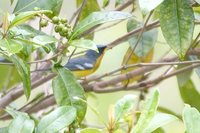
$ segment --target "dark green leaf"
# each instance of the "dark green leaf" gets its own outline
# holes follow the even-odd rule
[[[96,44],[96,43],[91,40],[79,39],[81,40],[74,40],[70,42],[70,45],[76,47],[80,48],[89,49],[93,50],[98,51]]]
[[[115,105],[115,112],[114,110],[115,114],[115,120],[118,121],[123,118],[124,118],[124,115],[128,113],[130,113],[131,109],[132,111],[134,107],[137,102],[137,97],[134,95],[127,95],[122,98],[123,99],[118,100],[116,104]]]
[[[149,52],[154,46],[157,40],[158,34],[158,30],[156,29],[154,29],[143,33],[137,46],[135,50],[134,49],[134,53],[139,57],[142,57],[146,56]],[[127,24],[127,31],[129,32],[141,26],[141,23],[140,23],[134,19],[129,19],[129,20]],[[128,40],[129,43],[132,49],[134,48],[138,40],[138,36],[134,36]]]
[[[190,105],[185,105],[183,112],[183,120],[185,125],[186,131],[188,133],[200,133],[200,127],[199,129],[200,125],[200,114],[198,110],[194,108],[190,107]]]
[[[144,106],[141,112],[141,114],[137,123],[133,129],[131,133],[143,133],[145,128],[147,127],[155,115],[159,101],[159,94],[158,90],[155,90],[153,94],[150,98],[146,99],[143,106]]]
[[[192,38],[194,29],[194,16],[192,8],[188,0],[166,0],[161,4],[160,9],[160,23],[162,31],[163,34],[167,42],[172,49],[178,54],[179,58],[183,59],[192,42]]]
[[[56,69],[58,73],[58,76],[53,79],[52,84],[53,89],[55,98],[57,103],[57,104],[62,106],[65,105],[69,105],[75,107],[77,110],[78,121],[82,121],[85,115],[87,106],[86,106],[85,102],[81,101],[82,100],[77,100],[76,97],[81,99],[86,100],[86,99],[83,88],[81,86],[77,81],[73,74],[67,69],[60,67],[54,68]]]
[[[175,116],[169,114],[159,113],[155,115],[149,124],[142,133],[150,133],[163,126],[170,123],[175,121],[178,120]]]
[[[18,25],[22,24],[33,17],[34,16],[38,14],[39,13],[51,13],[51,11],[47,10],[41,10],[39,11],[31,11],[23,12],[17,15],[11,22],[8,28],[10,29],[11,28]]]
[[[109,12],[94,12],[91,14],[86,18],[79,23],[74,29],[74,31],[70,39],[72,40],[72,39],[76,38],[86,31],[96,26],[104,23],[113,21],[117,20],[121,20],[126,19],[132,16],[130,13],[115,11],[111,11]]]
[[[40,8],[42,10],[49,10],[53,11],[54,16],[55,15],[58,15],[60,11],[62,4],[63,0],[18,0],[18,1],[14,10],[14,13],[16,13],[28,11],[33,11],[35,7]]]
[[[6,52],[8,56],[12,56],[10,55],[20,52],[20,50],[24,49],[23,48],[23,46],[19,43],[12,39],[8,39],[10,38],[6,39],[6,38],[1,40],[0,41],[0,48]]]
[[[198,91],[197,91],[195,86],[191,79],[187,79],[189,80],[183,84],[182,78],[179,78],[182,76],[178,76],[178,81],[179,89],[182,99],[185,103],[189,104],[194,107],[198,109],[199,111],[200,109],[200,101],[199,103],[200,95]]]
[[[195,86],[190,77],[192,71],[190,71],[177,75],[177,77],[179,89],[182,99],[184,102],[185,103],[189,104],[194,107],[198,109],[199,111],[200,109],[200,102],[199,104],[200,95],[198,91],[197,91]]]
[[[22,115],[17,116],[12,122],[11,122],[9,126],[8,133],[32,133],[34,129],[35,123],[34,125],[34,121]]]
[[[52,133],[57,132],[71,124],[76,118],[76,109],[74,107],[68,106],[62,106],[60,107],[59,107],[55,110],[49,114],[43,117],[39,123],[37,128],[36,133]]]
[[[31,86],[30,71],[30,66],[25,62],[17,56],[15,55],[13,55],[10,57],[12,61],[15,65],[20,76],[22,80],[23,84],[24,92],[27,98],[28,99],[29,99],[31,91]]]
[[[145,15],[149,13],[149,12],[153,10],[165,0],[139,0],[139,5],[141,9],[143,14]]]

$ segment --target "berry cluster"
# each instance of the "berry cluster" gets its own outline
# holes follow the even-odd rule
[[[68,22],[67,19],[63,18],[60,19],[59,17],[55,16],[52,18],[52,22],[56,25],[54,31],[55,29],[55,32],[59,33],[61,37],[62,36],[68,38],[72,31],[71,32],[71,27]]]

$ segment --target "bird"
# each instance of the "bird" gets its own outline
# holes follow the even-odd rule
[[[84,77],[89,75],[93,73],[98,69],[106,50],[107,46],[105,45],[97,45],[98,52],[93,50],[87,50],[84,55],[79,56],[71,59],[62,67],[64,67],[72,71],[75,76],[78,77]],[[3,63],[12,63],[6,59],[2,57],[0,57],[0,62]],[[38,69],[33,72],[42,71],[51,71],[51,68],[46,68],[48,69]]]
[[[104,55],[107,47],[106,45],[97,45],[98,51],[99,52],[92,50],[87,50],[85,54],[71,59],[64,65],[64,67],[70,70],[74,73],[75,76],[80,77],[84,77],[93,73],[98,69]]]

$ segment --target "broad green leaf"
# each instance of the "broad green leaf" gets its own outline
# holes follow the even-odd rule
[[[96,44],[96,43],[91,40],[79,39],[81,40],[74,40],[70,42],[70,45],[76,47],[80,48],[89,49],[93,50],[98,51]]]
[[[68,106],[62,106],[60,107],[59,107],[55,110],[49,114],[43,117],[39,123],[37,129],[36,128],[36,133],[51,133],[58,132],[64,128],[70,125],[76,118],[76,109],[74,107]]]
[[[30,11],[19,13],[11,22],[8,28],[10,29],[11,28],[18,25],[22,24],[33,17],[34,16],[38,14],[39,13],[51,13],[51,11],[47,10],[42,10],[38,11]]]
[[[26,117],[22,115],[17,116],[12,122],[11,122],[9,126],[8,133],[33,133],[34,128],[35,126],[34,121],[29,118]]]
[[[198,110],[194,108],[190,107],[190,105],[185,105],[183,112],[183,120],[185,125],[186,131],[188,133],[200,133],[200,127],[199,129],[200,125],[200,114]]]
[[[21,78],[23,83],[23,87],[26,98],[29,99],[31,91],[31,86],[30,71],[30,66],[25,62],[17,56],[16,55],[12,55],[10,58],[15,65],[19,74]]]
[[[125,116],[128,112],[129,114],[132,109],[133,111],[133,107],[134,109],[136,102],[137,104],[137,97],[134,95],[125,95],[124,97],[117,101],[114,108],[115,108],[115,120],[118,121],[124,117],[124,114]]]
[[[46,44],[55,43],[59,41],[55,38],[51,36],[43,35],[37,35],[39,36],[35,36],[33,39],[33,43],[34,41],[35,43],[45,45]]]
[[[20,35],[24,37],[27,37],[32,38],[38,35],[45,35],[45,33],[41,31],[37,30],[31,26],[27,24],[20,24],[22,25],[18,25],[10,29],[11,33],[15,33],[14,34],[19,36]]]
[[[190,77],[192,71],[190,71],[177,75],[178,84],[180,93],[183,101],[184,101],[184,103],[190,104],[192,106],[198,109],[199,111],[200,109],[200,102],[199,104],[200,95],[198,91],[197,91],[195,86],[193,82]]]
[[[92,13],[87,17],[83,20],[75,27],[71,37],[70,38],[71,40],[78,37],[79,36],[86,31],[94,27],[104,23],[113,21],[126,19],[131,17],[132,15],[129,13],[116,11],[112,11],[108,12],[105,11],[101,12],[94,12]]]
[[[0,133],[8,133],[8,127],[2,127],[4,128],[0,128]]]
[[[86,18],[87,16],[93,12],[100,11],[100,8],[98,3],[97,0],[87,0],[87,1],[84,6],[82,12],[81,11],[79,22]],[[94,34],[95,33],[88,35],[84,38],[88,39],[93,40]],[[77,7],[80,7],[83,1],[81,0],[77,0]]]
[[[167,42],[172,49],[176,52],[180,59],[184,59],[186,53],[188,49],[189,49],[192,42],[193,33],[194,29],[194,16],[192,8],[188,0],[165,0],[160,6],[160,23],[162,32]]]
[[[145,15],[149,13],[149,12],[153,10],[165,0],[139,0],[139,5],[141,9],[143,14]]]
[[[99,129],[95,128],[87,128],[83,129],[79,132],[82,133],[101,133],[103,132]]]
[[[42,10],[49,10],[53,11],[53,15],[59,15],[60,10],[63,2],[63,0],[18,0],[18,1],[15,8],[13,12],[16,13],[28,11],[33,11],[35,7],[37,7],[41,9]]]
[[[46,43],[44,41],[42,42],[41,40],[40,45],[38,40],[31,41],[26,39],[23,39],[18,37],[13,39],[19,42],[24,43],[27,45],[28,43],[28,45],[32,45],[36,48],[42,47],[47,51],[49,51],[49,48],[43,44]],[[51,41],[49,40],[49,42],[53,42]],[[47,40],[46,42],[48,42]],[[35,41],[35,42],[34,43],[34,41]],[[37,44],[37,42],[38,42],[38,43]]]
[[[142,133],[144,130],[149,124],[152,120],[155,115],[159,101],[159,94],[158,90],[155,90],[153,94],[150,98],[146,99],[143,106],[144,106],[141,112],[139,119],[137,123],[133,129],[131,133]]]
[[[155,115],[149,124],[142,133],[150,133],[163,126],[170,123],[175,121],[178,120],[177,117],[174,116],[169,114],[159,113]]]
[[[53,79],[52,84],[54,94],[57,104],[61,106],[66,105],[72,106],[76,108],[77,110],[78,121],[82,121],[85,115],[87,106],[86,107],[86,103],[80,100],[75,99],[75,97],[77,97],[81,99],[86,100],[86,99],[83,88],[81,86],[77,81],[73,74],[67,69],[60,67],[56,67],[55,69],[57,70],[58,74],[58,76]]]
[[[134,52],[138,57],[142,57],[146,56],[149,52],[154,46],[157,40],[158,34],[158,30],[156,29],[154,29],[143,33],[137,46]],[[133,19],[129,19],[128,23],[127,24],[127,31],[129,32],[141,26],[141,25],[142,24],[137,21]],[[135,36],[131,37],[128,41],[132,49],[134,48],[139,38],[137,37],[139,36]]]
[[[0,48],[6,52],[7,52],[8,57],[9,56],[14,54],[20,52],[21,49],[22,51],[23,47],[19,42],[18,42],[12,39],[6,38],[1,40],[0,41]]]

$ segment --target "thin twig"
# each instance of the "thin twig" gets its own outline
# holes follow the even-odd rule
[[[87,2],[87,0],[83,0],[82,4],[79,11],[78,10],[78,15],[74,24],[73,28],[75,28],[79,20],[83,9]]]

